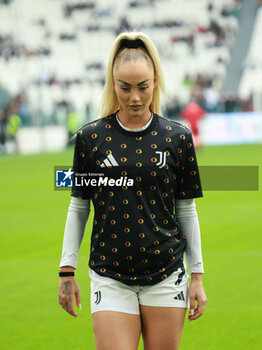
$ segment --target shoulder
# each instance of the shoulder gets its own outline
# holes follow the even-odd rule
[[[101,131],[105,129],[110,127],[111,121],[115,116],[115,113],[101,118],[99,118],[83,125],[80,129],[78,129],[76,134],[81,135],[84,137],[90,135],[95,135],[93,136],[94,138],[97,132],[101,133]]]
[[[91,140],[89,139],[91,138],[95,140],[98,136],[99,135],[103,134],[103,131],[110,127],[111,121],[111,119],[115,116],[115,112],[114,114],[109,115],[92,121],[85,124],[76,131],[71,140],[76,144],[74,145],[80,144],[78,143],[87,144],[87,140]]]
[[[162,128],[171,131],[172,131],[176,134],[189,135],[191,134],[191,130],[183,124],[179,122],[171,120],[163,116],[157,115],[156,113],[156,115],[158,119],[158,123],[161,129]]]

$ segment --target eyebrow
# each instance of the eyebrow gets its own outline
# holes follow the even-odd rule
[[[118,79],[118,81],[126,85],[131,87],[131,84],[128,83],[122,80]],[[143,85],[144,83],[150,80],[151,79],[147,79],[137,84],[137,86]]]

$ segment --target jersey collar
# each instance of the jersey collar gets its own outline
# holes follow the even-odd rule
[[[126,136],[137,137],[146,135],[153,131],[157,122],[157,115],[154,113],[152,113],[152,119],[148,127],[143,130],[139,131],[130,131],[123,128],[119,123],[116,118],[118,111],[112,115],[111,121],[112,125],[117,131]]]

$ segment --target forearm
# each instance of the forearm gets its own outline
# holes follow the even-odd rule
[[[71,271],[77,268],[77,263],[78,255],[81,244],[84,234],[86,222],[87,222],[90,210],[90,200],[84,200],[81,198],[76,197],[72,197],[70,203],[65,227],[63,243],[62,256],[60,262],[60,271]]]
[[[75,270],[76,269],[72,266],[60,266],[59,268],[59,272],[71,272]]]
[[[180,225],[182,232],[186,237],[186,249],[185,251],[189,269],[189,274],[190,272],[192,278],[196,280],[202,278],[202,274],[204,273],[201,246],[201,240],[199,223],[194,200],[192,198],[187,200],[176,200],[175,208],[176,212],[176,216]]]

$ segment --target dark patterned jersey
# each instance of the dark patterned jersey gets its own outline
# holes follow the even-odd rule
[[[91,246],[89,266],[100,275],[115,279],[129,285],[150,285],[155,284],[163,280],[183,265],[183,255],[185,250],[186,238],[181,231],[174,210],[174,200],[201,197],[202,192],[195,152],[190,130],[183,125],[154,114],[151,123],[145,130],[136,132],[124,130],[119,124],[115,113],[87,124],[78,131],[76,140],[73,169],[75,174],[72,195],[92,200],[95,212],[91,240]]]

